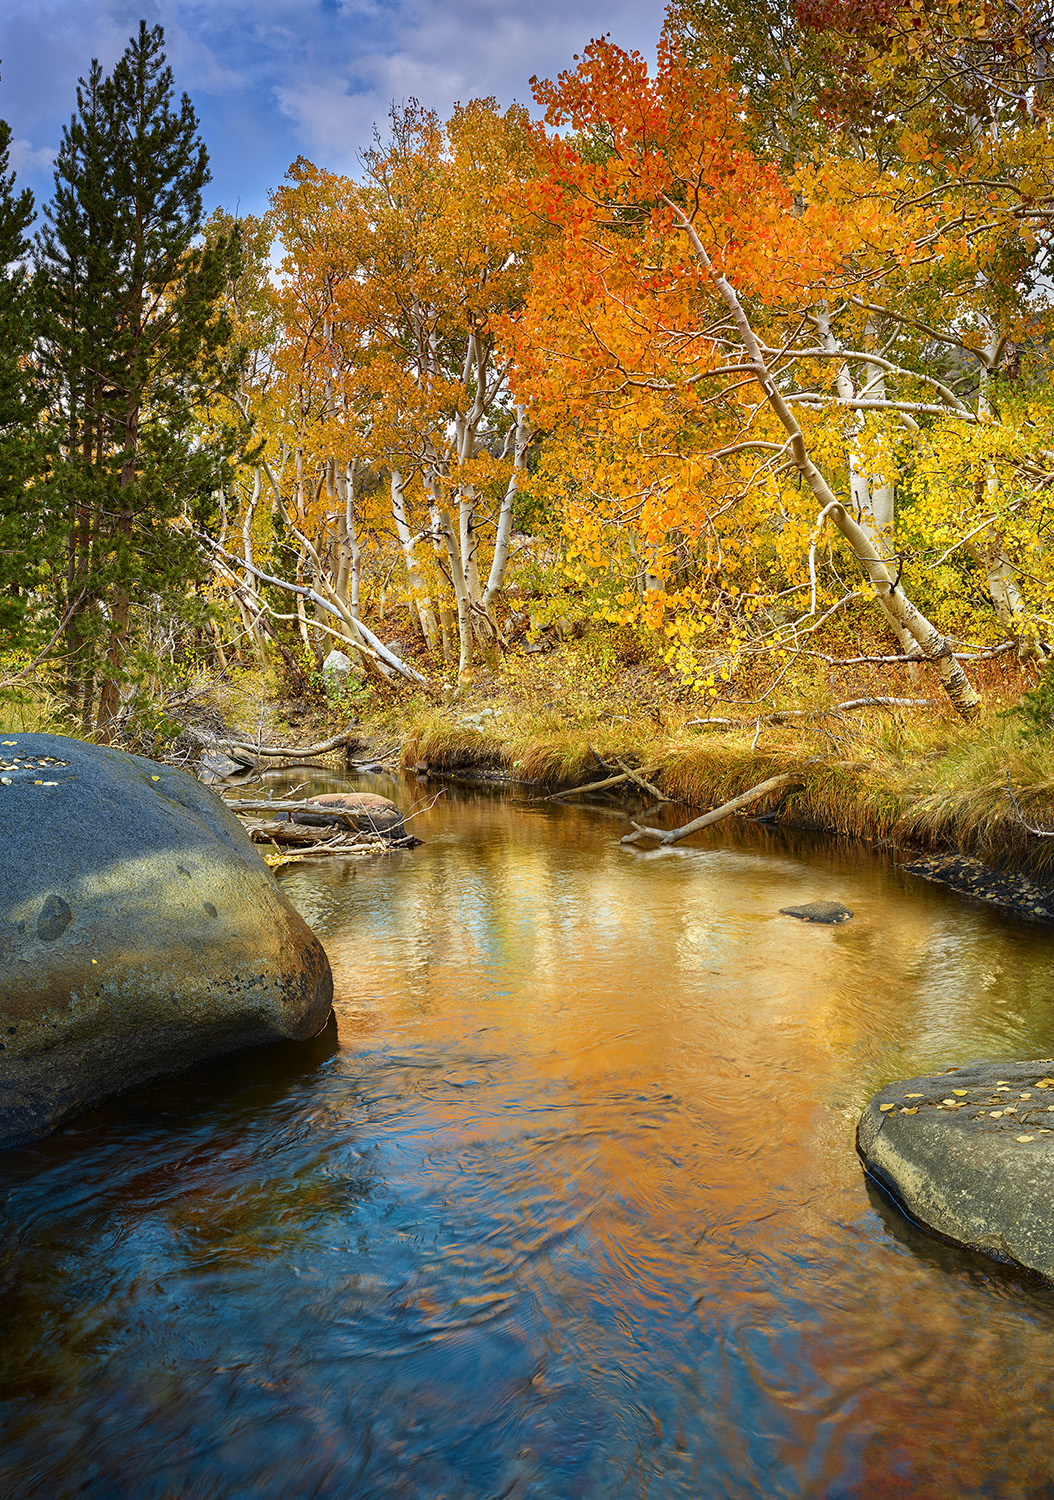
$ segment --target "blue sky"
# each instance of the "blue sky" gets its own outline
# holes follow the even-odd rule
[[[206,205],[259,213],[298,154],[328,168],[355,174],[359,152],[370,143],[375,122],[383,131],[390,104],[414,97],[445,116],[454,102],[493,94],[501,104],[531,102],[528,78],[554,76],[590,38],[604,33],[652,60],[665,6],[658,0],[386,0],[77,0],[4,0],[0,16],[0,114],[13,128],[12,162],[20,185],[32,187],[39,200],[51,196],[51,160],[75,103],[75,85],[96,56],[107,70],[118,58],[141,18],[163,25],[177,89],[191,94],[213,167]]]

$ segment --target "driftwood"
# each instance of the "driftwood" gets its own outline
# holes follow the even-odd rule
[[[257,757],[279,757],[288,759],[305,758],[309,759],[344,747],[353,736],[358,723],[351,723],[341,733],[321,743],[306,747],[288,747],[265,745],[225,738],[215,740],[215,748],[224,751],[232,749],[245,752]]]
[[[670,800],[645,780],[642,774],[628,769],[623,765],[620,773],[589,784],[572,787],[550,795],[543,800],[552,801],[560,800],[566,797],[607,789],[617,785],[621,785],[628,781],[633,781],[642,786],[654,797],[660,800]]]
[[[769,779],[683,826],[670,830],[659,829],[633,822],[634,832],[626,835],[620,840],[622,844],[634,844],[646,837],[654,838],[663,846],[671,845],[694,833],[714,824],[750,805],[769,793],[800,783],[800,774],[796,772],[786,772]]]
[[[392,839],[378,833],[361,830],[334,834],[332,827],[322,828],[275,820],[268,822],[246,821],[246,829],[253,841],[259,843],[268,843],[305,851],[324,853],[346,853],[400,847],[411,847],[419,842],[406,834]]]
[[[1018,822],[1030,833],[1037,837],[1044,838],[1054,838],[1054,830],[1046,830],[1030,823],[1025,818],[1012,789],[1010,773],[1008,769],[1007,778],[1006,793],[1011,803]]]
[[[882,695],[848,700],[824,709],[775,711],[746,718],[735,718],[718,716],[686,720],[686,726],[719,727],[723,729],[746,728],[752,725],[771,723],[778,724],[797,719],[820,718],[872,706],[887,708],[915,706],[935,706],[940,700],[888,696]]]
[[[286,799],[225,799],[225,805],[238,814],[271,813],[285,812],[293,815],[306,812],[313,815],[324,816],[327,825],[341,825],[350,831],[359,831],[362,820],[369,817],[369,809],[342,809],[329,805],[315,805],[309,802]],[[284,828],[291,826],[312,826],[292,824],[292,817],[289,822],[276,820],[276,826]]]
[[[674,801],[636,771],[626,765],[623,761],[619,760],[617,764],[622,771],[626,772],[635,783],[652,796],[654,800],[661,803]]]

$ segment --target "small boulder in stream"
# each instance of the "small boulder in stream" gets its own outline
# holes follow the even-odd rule
[[[890,1084],[871,1099],[858,1123],[857,1147],[867,1171],[916,1222],[945,1239],[1054,1280],[1054,1058],[1026,1062],[980,1063]]]
[[[241,825],[218,796],[182,771],[134,755],[57,736],[10,733],[0,742],[0,1144],[28,1139],[115,1094],[236,1049],[283,1038],[308,1039],[323,1029],[331,1012],[332,977],[323,947],[289,901]]]
[[[807,922],[823,924],[837,924],[850,920],[853,916],[853,912],[841,903],[834,901],[815,901],[810,903],[782,908],[779,912]]]
[[[290,820],[307,826],[322,827],[331,826],[363,832],[380,834],[387,840],[402,839],[406,836],[402,812],[394,802],[375,794],[362,792],[335,792],[322,794],[306,799],[295,813],[284,812],[278,814],[279,820]]]

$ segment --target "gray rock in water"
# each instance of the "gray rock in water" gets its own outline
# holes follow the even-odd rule
[[[950,1241],[1054,1279],[1054,1058],[1023,1062],[978,1064],[889,1084],[869,1102],[858,1123],[857,1147],[866,1168],[916,1222]]]
[[[818,901],[780,909],[780,913],[792,916],[807,922],[827,924],[836,924],[844,922],[852,918],[852,911],[840,903],[831,901]]]
[[[198,779],[208,784],[225,780],[229,777],[243,773],[250,768],[245,762],[236,760],[219,750],[211,749],[203,752],[198,763]]]
[[[235,1049],[281,1038],[307,1039],[322,1030],[331,1012],[332,979],[324,950],[286,896],[236,818],[214,793],[181,771],[122,752],[56,736],[10,733],[0,747],[0,1144],[29,1138],[116,1093]]]
[[[335,792],[322,794],[303,802],[303,811],[278,813],[276,818],[316,827],[335,826],[347,829],[349,825],[357,831],[379,833],[390,839],[405,838],[403,815],[395,803],[376,794],[360,792]]]

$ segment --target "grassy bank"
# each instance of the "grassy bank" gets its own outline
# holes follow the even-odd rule
[[[367,715],[365,724],[376,738],[398,744],[404,769],[426,766],[434,774],[497,773],[552,789],[585,785],[617,770],[620,760],[640,770],[667,795],[685,804],[685,820],[781,772],[795,770],[799,787],[755,811],[774,811],[777,821],[904,848],[965,853],[997,866],[1015,867],[1043,880],[1054,879],[1054,841],[1030,833],[1024,822],[1054,830],[1054,734],[1030,733],[1014,708],[1035,677],[1011,664],[992,665],[981,681],[985,701],[980,717],[967,725],[946,709],[930,679],[921,676],[906,689],[902,683],[859,681],[848,688],[858,697],[919,696],[934,700],[923,705],[832,710],[833,693],[814,695],[808,706],[760,705],[752,719],[734,705],[689,705],[614,673],[601,692],[593,681],[586,692],[573,690],[576,677],[551,659],[528,690],[523,680],[481,684],[451,701],[407,698]],[[733,719],[732,724],[698,723],[700,719]],[[1021,813],[1006,794],[1009,779]],[[782,709],[792,718],[766,718]]]
[[[588,784],[618,770],[619,761],[639,769],[690,818],[781,772],[795,771],[796,789],[755,812],[772,811],[779,822],[906,848],[965,853],[997,866],[1014,867],[1045,881],[1054,879],[1054,839],[1038,837],[1024,823],[1054,829],[1054,731],[1028,723],[1017,706],[1036,681],[1035,672],[1003,656],[973,670],[984,701],[980,717],[966,725],[946,708],[934,676],[864,666],[836,677],[831,673],[749,704],[742,684],[719,699],[688,696],[651,661],[588,641],[567,641],[542,654],[507,655],[497,672],[483,671],[455,693],[449,686],[381,698],[358,690],[345,703],[328,703],[318,683],[291,699],[274,676],[239,668],[190,686],[164,710],[141,707],[130,721],[128,748],[163,758],[187,715],[211,713],[250,740],[301,745],[325,738],[357,717],[361,741],[376,751],[397,747],[398,761],[409,772],[424,764],[433,774],[501,775],[551,790]],[[56,696],[4,707],[4,729],[72,732],[63,724]],[[836,706],[862,699],[896,697],[930,700],[919,705]],[[1008,776],[1022,815],[1007,795]]]

